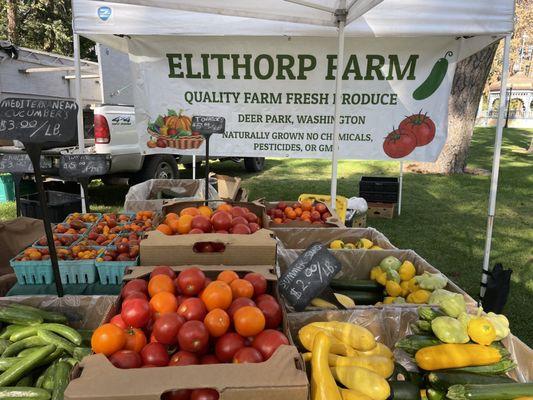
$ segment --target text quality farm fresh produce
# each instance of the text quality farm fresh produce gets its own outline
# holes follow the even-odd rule
[[[283,333],[278,330],[282,321],[281,307],[275,298],[267,293],[267,280],[259,273],[249,273],[241,277],[231,269],[220,272],[214,281],[207,277],[200,269],[193,267],[182,271],[178,274],[168,267],[158,267],[153,270],[149,280],[135,279],[127,283],[122,290],[122,304],[120,312],[107,323],[99,327],[93,334],[91,343],[94,352],[105,354],[117,368],[158,367],[221,363],[258,363],[269,359],[278,347],[289,342]]]

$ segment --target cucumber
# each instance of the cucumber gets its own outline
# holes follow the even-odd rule
[[[45,330],[53,332],[67,339],[71,342],[79,346],[82,342],[82,336],[74,329],[68,326],[62,324],[52,323],[45,323],[36,327],[40,330]]]
[[[0,339],[0,354],[4,352],[7,347],[11,344],[9,340],[5,339]]]
[[[17,382],[15,386],[32,387],[33,385],[33,378],[32,374],[28,374],[22,378]]]
[[[409,335],[404,338],[400,339],[394,346],[405,351],[409,354],[413,355],[422,348],[442,344],[440,340],[433,336],[423,335]]]
[[[426,392],[428,399],[429,400],[444,400],[446,399],[445,392],[438,391],[432,388],[428,388]]]
[[[0,335],[0,339],[10,339],[11,335],[19,330],[27,328],[26,327],[26,326],[11,324],[13,325],[8,325],[2,332]]]
[[[64,361],[59,361],[56,365],[53,376],[53,384],[52,395],[51,400],[63,400],[64,396],[64,392],[69,383],[70,379],[70,374],[72,367],[68,362]]]
[[[1,357],[0,360],[0,371],[4,371],[8,369],[15,364],[20,361],[20,358],[14,357]]]
[[[474,384],[458,385],[454,385],[449,388],[446,395],[448,399],[455,400],[510,400],[522,397],[533,396],[533,383],[512,383],[508,384],[498,384],[478,385]]]
[[[46,369],[43,375],[43,379],[41,383],[41,387],[50,391],[53,390],[54,384],[54,377],[57,364],[58,363],[53,363]]]
[[[17,356],[18,358],[22,357],[26,357],[26,356],[31,354],[40,348],[41,346],[37,347],[31,347],[23,350],[18,353]]]
[[[338,289],[342,290],[355,291],[365,291],[383,292],[383,286],[376,282],[371,280],[360,280],[338,279],[333,279],[330,283],[330,287],[336,291]]]
[[[392,400],[419,400],[421,399],[420,395],[420,391],[419,387],[415,384],[411,382],[405,381],[393,381],[389,383],[392,394]]]
[[[427,379],[431,387],[439,391],[446,392],[450,386],[458,384],[487,384],[510,383],[515,381],[506,376],[489,376],[463,372],[444,372],[438,371],[427,374]]]
[[[356,305],[374,305],[375,303],[383,301],[384,297],[382,292],[368,291],[343,290],[342,290],[336,290],[336,293],[340,293],[349,297],[354,301]]]
[[[23,304],[13,303],[10,307],[22,310],[33,312],[39,314],[43,319],[43,320],[48,322],[64,324],[68,323],[68,320],[66,316],[60,313],[46,310]]]
[[[446,372],[454,371],[455,372],[466,372],[483,375],[495,375],[504,374],[516,368],[516,364],[510,359],[506,358],[501,360],[498,362],[493,364],[482,366],[474,366],[459,368],[448,370]]]
[[[59,358],[64,355],[65,352],[63,348],[57,347],[56,350],[47,357],[41,362],[37,365],[41,367],[46,366],[47,366],[55,361]]]
[[[37,325],[43,323],[44,319],[37,313],[10,307],[0,308],[0,321],[5,322],[11,324],[28,326]]]
[[[63,349],[72,355],[76,346],[68,340],[50,331],[46,330],[38,330],[38,337],[42,339],[47,343],[51,343],[58,347]]]
[[[28,337],[35,336],[37,333],[37,326],[30,326],[19,329],[12,334],[8,339],[12,342],[16,342],[20,340],[24,339]]]
[[[1,374],[0,375],[0,387],[7,386],[17,381],[23,376],[38,366],[39,362],[43,360],[56,349],[55,345],[50,344],[43,347],[31,355],[23,358]]]
[[[446,75],[449,63],[446,57],[450,57],[454,55],[452,51],[447,51],[444,57],[438,59],[434,65],[430,73],[426,79],[418,88],[413,91],[412,97],[416,100],[423,100],[431,96],[440,86]]]
[[[43,346],[47,344],[46,340],[43,339],[37,336],[32,336],[14,343],[7,347],[5,351],[2,353],[2,357],[8,357],[16,355],[21,351],[28,348],[40,346]]]
[[[2,387],[0,390],[0,399],[4,400],[19,399],[42,400],[47,400],[51,397],[50,393],[46,390],[38,388],[30,387]]]

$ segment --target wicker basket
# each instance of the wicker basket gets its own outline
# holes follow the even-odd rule
[[[203,136],[184,136],[177,139],[167,137],[167,136],[160,135],[154,131],[148,130],[151,136],[157,139],[162,139],[166,143],[167,147],[179,149],[184,149],[186,150],[199,148],[202,144],[204,140]]]

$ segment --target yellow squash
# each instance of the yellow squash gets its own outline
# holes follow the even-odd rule
[[[415,360],[420,368],[430,371],[444,369],[461,368],[463,367],[489,365],[501,361],[501,355],[497,348],[475,344],[440,344],[442,345],[431,346],[423,348],[417,351],[415,355]]]
[[[385,345],[379,342],[376,342],[376,347],[373,349],[365,352],[353,350],[355,351],[355,355],[360,356],[368,356],[372,355],[383,356],[391,359],[393,358],[393,354],[391,350]]]
[[[390,395],[390,387],[387,381],[381,376],[376,373],[365,368],[355,367],[332,367],[331,371],[335,379],[347,388],[358,391],[374,400],[386,400]]]
[[[496,336],[496,331],[493,325],[487,318],[481,317],[476,317],[470,319],[467,326],[468,336],[476,343],[483,345],[488,346],[495,340]]]
[[[327,334],[320,332],[315,337],[312,349],[311,372],[311,400],[342,400],[339,388],[338,388],[328,365],[328,357],[330,349],[330,340]]]
[[[343,343],[328,332],[324,330],[308,324],[299,330],[298,335],[300,341],[303,347],[309,351],[311,351],[313,346],[313,342],[316,335],[320,332],[326,333],[330,340],[331,347],[330,348],[330,353],[347,356],[353,356],[356,354],[354,349],[347,345]]]
[[[340,391],[341,391],[342,400],[373,400],[373,399],[357,391],[348,389],[342,389],[341,387]]]
[[[363,356],[350,357],[340,356],[333,354],[329,354],[328,361],[330,367],[348,367],[353,366],[365,368],[373,371],[386,378],[390,377],[394,370],[394,362],[388,357],[373,355],[369,356],[361,355]],[[312,353],[306,353],[302,354],[304,361],[311,361]]]
[[[344,343],[359,351],[368,351],[374,349],[376,346],[376,342],[372,333],[367,329],[355,324],[344,322],[330,321],[332,322],[316,322],[309,325],[325,330],[339,340]]]

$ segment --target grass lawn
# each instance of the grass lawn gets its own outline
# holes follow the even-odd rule
[[[399,248],[413,249],[456,282],[474,297],[478,296],[484,248],[490,176],[458,175],[449,176],[410,174],[404,174],[404,197],[402,215],[391,220],[371,219],[368,224],[380,230]],[[513,269],[511,292],[505,311],[510,319],[513,333],[532,346],[533,332],[531,328],[529,302],[533,294],[533,156],[526,153],[533,130],[507,129],[504,135],[491,263],[501,262],[505,267]],[[252,199],[262,197],[272,200],[295,200],[300,193],[330,193],[330,162],[326,160],[299,160],[269,159],[263,174],[247,174],[241,165],[230,162],[212,162],[212,171],[242,177]],[[339,163],[339,176],[338,193],[350,198],[358,194],[358,182],[361,175],[398,175],[398,162],[372,162],[344,161]],[[478,128],[475,133],[468,161],[468,167],[491,170],[495,129]],[[98,210],[120,209],[128,187],[94,185],[90,192]],[[14,204],[0,205],[0,218],[14,218]],[[183,177],[190,177],[190,172],[183,170]]]

